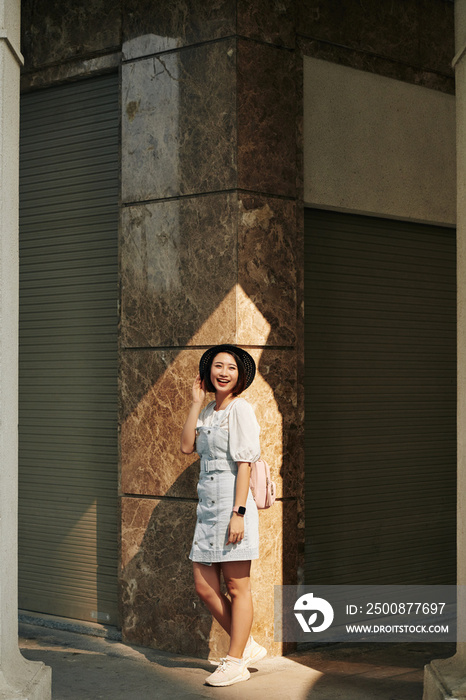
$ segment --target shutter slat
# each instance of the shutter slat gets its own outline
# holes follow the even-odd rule
[[[305,326],[306,476],[305,480],[306,522],[305,580],[310,584],[453,584],[456,580],[456,307],[455,232],[450,229],[323,211],[305,210]]]
[[[114,74],[23,95],[22,104],[20,167],[20,402],[19,601],[22,608],[60,616],[96,621],[96,611],[105,612],[107,622],[117,625],[117,342],[118,256],[117,244],[119,183],[118,78]]]

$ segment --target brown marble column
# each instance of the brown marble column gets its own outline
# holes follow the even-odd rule
[[[179,452],[179,437],[189,403],[190,388],[203,347],[228,341],[249,348],[258,363],[258,377],[246,395],[255,407],[262,429],[262,448],[279,485],[279,501],[271,511],[261,513],[261,559],[252,566],[255,607],[254,635],[274,654],[282,653],[281,645],[273,641],[273,584],[295,583],[297,564],[297,495],[302,478],[297,410],[296,101],[293,1],[286,1],[272,8],[267,2],[188,3],[149,3],[132,0],[125,11],[122,77],[121,355],[121,607],[124,640],[178,652],[216,657],[226,651],[226,640],[194,593],[189,553],[195,517],[198,459]]]

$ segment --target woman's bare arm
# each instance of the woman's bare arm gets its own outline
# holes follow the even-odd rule
[[[246,462],[237,462],[238,470],[236,480],[235,501],[234,506],[246,506],[248,494],[250,478],[250,463]],[[234,512],[230,520],[227,544],[240,542],[244,536],[244,517]]]
[[[203,383],[198,375],[194,383],[192,391],[193,400],[184,426],[182,431],[181,440],[181,452],[185,454],[191,454],[195,449],[196,429],[197,423],[206,394]]]

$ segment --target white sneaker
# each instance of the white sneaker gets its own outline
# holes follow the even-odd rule
[[[230,659],[222,658],[218,667],[210,676],[206,678],[205,683],[212,686],[226,686],[243,681],[247,681],[250,677],[250,673],[243,660],[236,662]]]
[[[257,642],[256,642],[251,635],[251,640],[246,646],[243,655],[243,661],[245,665],[250,665],[257,662],[264,658],[267,654],[267,650]]]

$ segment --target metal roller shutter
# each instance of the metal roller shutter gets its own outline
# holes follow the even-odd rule
[[[307,209],[305,221],[306,367],[306,582],[329,584],[454,584],[456,580],[456,288],[455,233],[452,229]]]
[[[20,168],[20,412],[19,605],[24,609],[74,618],[117,624],[117,350],[119,147],[119,114],[118,75],[109,75],[26,94],[22,97]]]

